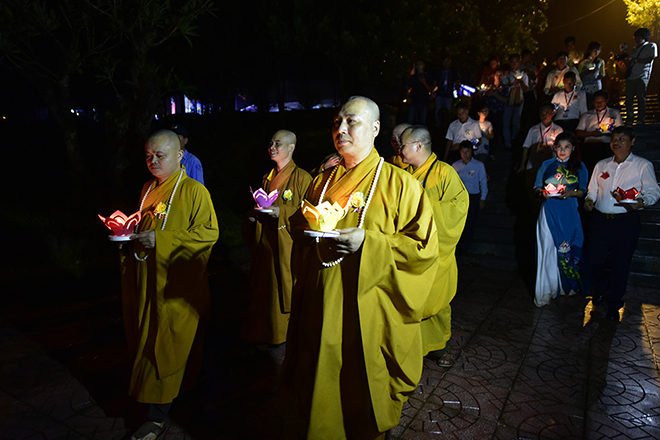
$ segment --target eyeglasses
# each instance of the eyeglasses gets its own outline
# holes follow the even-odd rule
[[[418,143],[420,141],[414,141],[416,142],[401,143],[399,148],[399,152],[400,151],[404,149],[406,145],[413,145]]]
[[[559,151],[571,151],[573,148],[574,147],[569,145],[567,146],[555,146],[555,149]]]

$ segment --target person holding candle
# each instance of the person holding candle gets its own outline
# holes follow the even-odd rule
[[[503,118],[503,133],[505,148],[511,148],[513,139],[518,135],[524,102],[524,95],[529,89],[529,79],[526,73],[520,67],[520,54],[514,54],[509,57],[511,70],[503,79],[503,85],[509,88],[509,99],[507,104],[504,109]]]
[[[291,252],[293,244],[291,233],[290,217],[299,209],[312,178],[307,172],[296,165],[292,158],[296,145],[296,137],[293,132],[286,130],[279,130],[272,136],[267,152],[276,166],[262,178],[262,187],[267,194],[275,190],[279,191],[277,198],[271,206],[263,210],[253,210],[248,214],[243,233],[245,241],[251,249],[252,257],[248,287],[249,305],[242,325],[241,336],[244,340],[256,344],[280,344],[286,341],[286,334],[288,326],[293,282],[291,272]]]
[[[611,132],[614,128],[623,125],[620,111],[616,109],[608,107],[609,95],[605,90],[597,90],[593,96],[593,101],[594,109],[582,114],[576,130],[577,137],[585,140],[581,151],[583,160],[589,172],[592,172],[597,162],[607,157],[611,156],[610,142]]]
[[[140,209],[142,217],[131,245],[120,248],[123,317],[127,341],[135,356],[130,382],[129,394],[139,402],[147,404],[147,420],[131,438],[135,440],[156,438],[164,429],[164,423],[173,401],[179,393],[185,376],[187,385],[191,385],[201,366],[201,348],[210,302],[210,298],[206,268],[213,246],[219,236],[218,222],[210,195],[204,185],[187,176],[180,164],[183,155],[177,135],[171,130],[161,130],[151,136],[145,144],[146,165],[155,178],[146,183],[142,190]]]
[[[455,249],[463,231],[470,202],[469,195],[458,174],[452,167],[442,161],[432,152],[431,135],[425,126],[414,126],[405,130],[402,135],[401,155],[404,162],[409,165],[406,169],[421,185],[433,206],[434,216],[438,235],[440,255],[437,274],[433,283],[432,296],[435,301],[430,312],[431,317],[422,321],[421,326],[422,339],[424,348],[423,353],[430,358],[436,360],[440,367],[450,367],[455,363],[448,345],[451,334],[451,309],[450,302],[456,294],[458,272],[455,256]],[[473,147],[472,142],[463,141],[461,145],[468,144],[471,152]],[[478,162],[482,169],[484,165]]]
[[[564,76],[568,71],[576,73],[576,80],[575,85],[580,89],[582,85],[582,81],[576,68],[567,64],[568,60],[568,53],[564,51],[559,51],[556,57],[556,63],[557,67],[549,72],[546,78],[544,93],[550,97],[552,97],[556,93],[564,88]]]
[[[590,103],[595,92],[602,89],[602,80],[605,76],[605,62],[600,58],[598,56],[601,50],[601,44],[593,40],[588,46],[584,59],[580,61],[578,67],[579,73],[583,83],[583,89],[587,96],[587,101]]]
[[[399,423],[403,403],[415,390],[421,377],[423,357],[420,325],[437,271],[439,251],[432,206],[421,185],[405,171],[384,162],[374,147],[374,141],[380,130],[379,107],[369,98],[354,96],[343,105],[334,118],[332,132],[336,149],[343,157],[339,164],[314,178],[305,199],[316,206],[326,202],[346,207],[346,215],[337,223],[338,236],[310,238],[304,233],[294,239],[293,263],[294,283],[291,315],[282,375],[282,385],[296,396],[308,421],[306,439],[383,439],[388,431]],[[296,216],[302,229],[308,226],[301,211]]]
[[[579,267],[584,241],[584,237],[578,209],[577,197],[584,197],[589,177],[586,168],[576,153],[577,139],[572,133],[563,132],[557,136],[554,143],[556,157],[543,162],[537,174],[533,190],[545,199],[540,211],[537,223],[537,271],[535,291],[535,306],[542,307],[561,295],[572,295],[583,289]]]
[[[442,67],[433,73],[433,88],[435,95],[435,101],[436,105],[435,114],[435,123],[438,128],[447,122],[451,113],[451,109],[455,98],[454,94],[456,90],[460,90],[461,84],[461,79],[457,69],[452,66],[452,57],[448,54],[442,55]]]
[[[656,203],[660,197],[660,193],[653,164],[649,161],[632,153],[632,148],[635,142],[635,132],[631,127],[622,126],[614,128],[611,137],[610,146],[614,156],[597,163],[588,185],[588,191],[584,206],[585,210],[593,212],[589,225],[588,253],[593,305],[598,306],[605,300],[607,304],[606,319],[614,321],[620,321],[620,310],[624,304],[623,298],[626,292],[628,274],[641,229],[639,210]],[[620,187],[621,191],[637,193],[632,199],[624,200],[617,191]]]
[[[552,102],[555,106],[555,115],[554,119],[557,125],[559,125],[566,131],[574,132],[579,122],[580,116],[587,112],[586,96],[584,92],[576,88],[576,76],[574,72],[567,72],[564,76],[564,87],[554,95]]]
[[[461,101],[456,105],[457,119],[451,122],[448,128],[446,136],[447,141],[443,160],[449,163],[454,161],[459,155],[458,150],[460,143],[465,140],[471,141],[476,148],[480,145],[482,135],[481,128],[478,122],[469,117],[469,105],[466,101]]]

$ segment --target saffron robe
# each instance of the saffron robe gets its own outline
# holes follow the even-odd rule
[[[421,184],[433,206],[434,218],[438,233],[439,249],[438,269],[424,314],[424,319],[421,324],[422,336],[424,347],[424,356],[431,351],[444,349],[451,336],[451,308],[450,303],[456,293],[458,276],[458,271],[455,255],[456,246],[461,236],[466,220],[469,203],[469,194],[457,173],[452,166],[438,159],[436,154],[432,153],[430,157],[419,167],[415,171],[411,165],[406,170]]]
[[[296,394],[305,410],[309,410],[308,439],[375,438],[398,424],[403,403],[416,388],[422,373],[423,357],[419,324],[437,266],[438,242],[431,206],[420,185],[402,170],[384,162],[364,223],[365,239],[357,252],[346,256],[340,264],[327,268],[321,265],[314,240],[303,236],[296,237],[294,243],[294,288],[286,354],[283,369],[283,384]],[[366,200],[380,159],[374,148],[370,155],[348,172],[341,161],[323,199],[346,206],[352,193],[360,191]],[[312,182],[306,199],[316,205],[332,170],[327,170]],[[329,248],[334,243],[330,240],[321,239],[317,250],[324,262],[337,260],[341,255]],[[338,223],[337,229],[357,227],[360,212],[351,211]],[[303,227],[307,225],[301,213],[297,219]]]
[[[299,209],[312,178],[308,173],[300,168],[291,160],[279,173],[280,177],[285,177],[278,188],[269,185],[278,173],[275,168],[263,178],[262,187],[268,194],[277,188],[279,193],[274,205],[279,206],[280,211],[279,218],[273,218],[261,213],[254,224],[249,225],[245,237],[252,254],[252,262],[250,272],[248,292],[250,303],[243,324],[241,338],[254,343],[279,344],[285,342],[289,319],[292,288],[293,284],[291,272],[291,251],[293,243],[289,218]]]
[[[202,184],[188,177],[182,167],[180,172],[184,173],[174,196],[170,210],[166,217],[166,230],[161,230],[164,215],[156,214],[160,203],[167,205],[180,173],[175,173],[160,185],[154,179],[152,188],[143,203],[142,216],[137,232],[155,230],[155,248],[147,250],[138,241],[133,241],[121,255],[123,317],[126,336],[130,347],[136,354],[128,392],[140,402],[158,404],[169,403],[178,395],[189,358],[193,376],[200,365],[203,325],[208,314],[210,299],[206,269],[213,245],[219,237],[218,223],[209,192]],[[141,201],[149,186],[149,182],[143,186]],[[134,251],[137,256],[147,260],[139,262],[134,256]]]

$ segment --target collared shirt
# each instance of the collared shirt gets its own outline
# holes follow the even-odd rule
[[[185,166],[186,174],[191,178],[203,184],[204,184],[202,164],[198,158],[188,151],[184,149],[184,155],[180,163]]]
[[[593,109],[581,115],[577,130],[581,130],[589,132],[597,130],[601,128],[601,131],[610,132],[615,127],[621,126],[623,125],[620,112],[619,110],[606,107],[606,108],[600,111]],[[609,132],[600,136],[591,136],[586,138],[584,142],[596,142],[609,143],[611,135]],[[607,125],[606,131],[600,127],[605,125]]]
[[[566,66],[563,70],[555,69],[549,72],[547,76],[544,91],[545,95],[550,95],[551,93],[550,89],[554,87],[563,87],[564,83],[564,75],[569,71],[573,71],[576,75],[576,88],[581,89],[582,85],[582,81],[578,71],[575,67],[571,66]]]
[[[461,159],[453,163],[452,166],[456,171],[461,179],[469,194],[481,194],[481,200],[485,200],[488,193],[487,178],[484,164],[476,159],[472,158],[466,165]]]
[[[561,120],[578,119],[582,114],[587,112],[586,94],[582,91],[576,88],[571,92],[566,92],[566,90],[561,90],[556,92],[551,102],[556,106],[554,120]]]
[[[446,135],[446,139],[450,140],[454,145],[465,140],[480,139],[481,137],[481,128],[478,122],[468,117],[465,123],[462,123],[457,119],[450,124]]]
[[[541,143],[552,145],[556,137],[563,132],[563,128],[553,122],[547,127],[546,127],[541,123],[535,125],[530,128],[523,144],[523,148],[529,148],[533,145]],[[528,161],[526,169],[533,169],[532,161]]]
[[[626,191],[635,187],[640,193],[638,197],[642,197],[646,206],[652,206],[660,197],[660,192],[652,163],[645,159],[631,153],[621,164],[617,163],[613,157],[599,161],[596,165],[588,186],[588,193],[586,198],[594,201],[597,210],[606,214],[618,214],[628,212],[624,206],[615,206],[616,201],[611,192],[620,187]]]

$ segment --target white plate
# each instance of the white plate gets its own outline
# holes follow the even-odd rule
[[[328,232],[322,231],[310,230],[306,229],[303,234],[310,237],[319,238],[337,237],[342,234],[337,231],[326,231]]]
[[[638,203],[637,200],[629,199],[624,199],[618,202],[620,204],[633,204]]]
[[[548,194],[544,196],[546,197],[551,198],[560,197],[564,195],[560,193],[555,193],[553,194]]]
[[[115,242],[120,242],[131,241],[132,239],[132,237],[136,234],[131,234],[129,235],[118,236],[110,235],[108,236],[108,240]]]
[[[273,209],[269,208],[255,208],[255,210],[256,210],[263,213],[272,213],[273,211]]]

